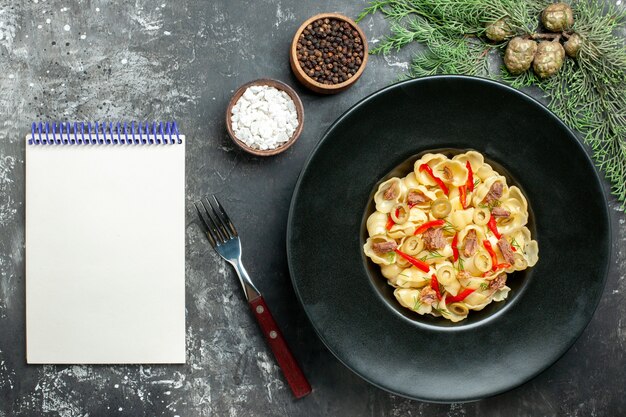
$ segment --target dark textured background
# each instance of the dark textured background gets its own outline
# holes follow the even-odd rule
[[[288,66],[288,45],[299,23],[318,11],[338,11],[354,17],[365,3],[354,1],[227,1],[173,0],[121,2],[90,1],[0,0],[0,416],[315,416],[326,415],[359,416],[553,416],[617,416],[626,414],[626,308],[622,300],[626,287],[626,218],[610,198],[611,223],[614,231],[613,254],[606,290],[593,320],[574,347],[551,368],[527,384],[503,395],[470,404],[433,405],[399,398],[371,386],[342,366],[320,343],[294,297],[285,260],[285,228],[290,197],[299,172],[310,151],[333,120],[356,101],[395,80],[407,67],[410,49],[390,58],[372,57],[361,80],[350,90],[333,98],[312,95],[297,86]],[[187,331],[188,363],[183,366],[26,366],[24,352],[24,137],[32,120],[47,119],[66,120],[176,119],[188,138],[187,202],[210,191],[219,194],[242,233],[245,260],[316,391],[310,397],[294,401],[246,308],[235,274],[215,255],[192,220],[194,212],[188,210],[187,247]],[[253,158],[239,151],[225,135],[223,117],[228,98],[241,83],[260,77],[274,77],[296,87],[305,105],[305,127],[299,142],[284,154],[270,159]],[[372,44],[386,34],[387,23],[378,17],[365,19],[362,26]]]

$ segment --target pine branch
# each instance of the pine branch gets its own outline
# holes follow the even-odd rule
[[[591,0],[572,0],[575,17],[574,31],[582,36],[583,43],[577,60],[567,58],[559,73],[545,80],[540,79],[531,70],[516,77],[503,68],[500,74],[491,74],[488,69],[489,52],[505,48],[505,43],[493,44],[484,37],[484,26],[504,17],[515,35],[529,35],[537,32],[539,14],[551,1],[541,0],[375,0],[360,14],[359,21],[369,14],[381,13],[392,21],[391,32],[372,53],[390,54],[413,42],[424,44],[428,50],[415,54],[407,76],[414,77],[438,74],[462,74],[498,78],[516,88],[536,86],[542,89],[552,110],[568,125],[582,134],[584,142],[591,147],[597,166],[605,172],[607,178],[612,184],[612,191],[619,201],[626,204],[626,71],[626,50],[623,39],[614,34],[626,22],[626,10]]]

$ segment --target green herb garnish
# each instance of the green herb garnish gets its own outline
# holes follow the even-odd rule
[[[415,311],[417,311],[420,307],[422,303],[421,302],[416,296],[413,297],[415,302],[413,309]]]
[[[525,253],[522,249],[521,247],[514,237],[513,237],[511,241],[511,245],[517,249],[519,251],[523,253]]]
[[[453,234],[457,232],[457,230],[452,223],[446,220],[444,226],[443,224],[442,230],[450,234]]]

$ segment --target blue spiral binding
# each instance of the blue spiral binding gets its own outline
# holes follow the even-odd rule
[[[151,145],[182,144],[178,128],[175,121],[162,122],[164,121],[140,122],[107,122],[42,122],[32,122],[30,139],[26,142],[30,145]]]

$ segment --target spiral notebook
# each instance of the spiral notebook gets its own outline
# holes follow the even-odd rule
[[[147,124],[61,123],[33,123],[31,134],[26,137],[26,336],[27,363],[66,364],[185,363],[185,137],[179,134],[176,123]]]

